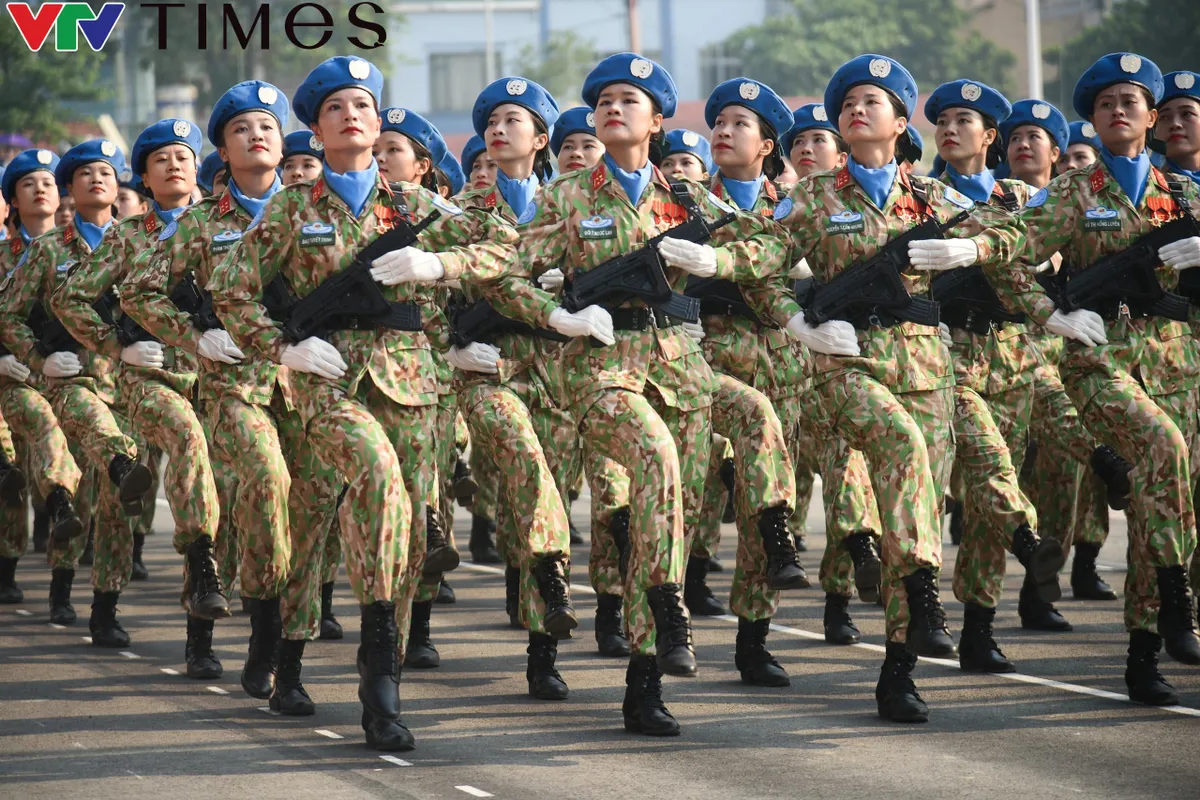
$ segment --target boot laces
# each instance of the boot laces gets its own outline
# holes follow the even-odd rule
[[[567,594],[568,588],[562,568],[562,563],[558,558],[546,557],[538,565],[538,578],[539,590],[547,607],[555,609],[569,604]]]
[[[668,585],[664,585],[658,594],[661,600],[659,623],[661,627],[658,633],[659,638],[665,636],[669,645],[674,646],[685,646],[689,644],[690,628],[681,603],[681,594],[676,586],[675,591],[666,590]]]
[[[847,537],[844,541],[845,545],[851,556],[853,563],[858,567],[877,559],[870,535],[865,533],[857,533]]]
[[[1181,627],[1185,630],[1194,630],[1196,626],[1195,621],[1195,611],[1187,578],[1183,571],[1183,567],[1177,567],[1164,572],[1164,576],[1169,575],[1169,580],[1159,580],[1160,601],[1163,606],[1169,608]]]
[[[760,521],[760,531],[763,541],[764,548],[767,552],[770,560],[780,566],[798,564],[799,560],[795,545],[787,526],[787,519],[786,508],[772,508],[765,511]]]
[[[946,618],[944,609],[940,602],[937,585],[931,573],[927,570],[921,570],[913,575],[919,580],[911,580],[906,587],[908,591],[910,602],[921,611],[920,616],[924,624],[928,630],[941,630],[946,628]]]

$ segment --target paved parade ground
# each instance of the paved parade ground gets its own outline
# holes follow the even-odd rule
[[[170,517],[161,500],[156,532],[145,544],[150,581],[132,584],[120,600],[121,619],[135,642],[127,653],[93,649],[86,640],[90,593],[86,568],[80,568],[73,600],[81,620],[66,629],[47,624],[48,571],[32,553],[21,560],[17,575],[27,603],[0,607],[0,798],[172,798],[521,798],[693,798],[978,797],[1195,798],[1200,792],[1200,671],[1163,660],[1163,673],[1178,689],[1184,705],[1164,710],[1131,705],[1122,696],[1126,638],[1121,625],[1121,602],[1074,602],[1068,589],[1059,607],[1077,628],[1068,634],[1022,632],[1016,614],[1018,580],[1010,577],[997,620],[997,640],[1021,673],[1007,676],[963,675],[954,663],[921,661],[914,677],[933,714],[928,725],[904,726],[879,721],[872,698],[884,643],[882,610],[853,601],[851,611],[865,637],[862,646],[827,646],[820,637],[823,595],[816,588],[786,594],[768,645],[793,678],[791,689],[745,687],[733,667],[734,617],[696,620],[698,679],[665,679],[665,702],[684,728],[681,738],[657,740],[625,733],[620,723],[625,661],[597,657],[593,637],[594,596],[575,581],[575,605],[582,623],[574,641],[560,645],[558,665],[572,692],[565,704],[529,699],[524,681],[526,636],[506,625],[501,570],[466,563],[450,577],[458,604],[435,607],[431,624],[444,666],[430,671],[405,670],[402,681],[403,719],[417,739],[417,750],[389,757],[369,750],[362,743],[353,656],[358,640],[358,611],[342,577],[334,601],[347,638],[308,645],[303,679],[318,708],[315,718],[280,718],[242,692],[238,680],[249,628],[245,614],[217,624],[215,645],[226,675],[211,684],[182,678],[185,619],[178,605],[181,560],[170,547]],[[1113,517],[1113,533],[1099,558],[1107,581],[1119,587],[1126,544],[1124,519]],[[948,579],[956,548],[946,545],[943,596],[956,636],[963,607],[952,598]],[[814,578],[824,537],[811,535],[803,562]],[[733,567],[733,527],[726,524],[720,554]],[[731,572],[709,576],[719,596],[727,595]],[[586,532],[586,497],[575,504],[577,524]],[[466,543],[469,516],[459,510],[459,543]],[[574,548],[574,563],[586,564],[586,547]],[[821,530],[820,510],[814,508],[810,528]]]

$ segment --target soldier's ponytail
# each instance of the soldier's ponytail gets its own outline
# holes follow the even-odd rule
[[[537,150],[534,159],[533,174],[537,176],[542,183],[547,182],[552,178],[554,169],[549,148],[549,132],[545,123],[539,115],[533,113],[532,117],[536,135],[547,135],[547,145]]]

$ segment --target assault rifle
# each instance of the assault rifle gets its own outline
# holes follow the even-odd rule
[[[202,332],[224,327],[214,313],[211,294],[196,285],[194,273],[188,272],[170,293],[169,299],[177,308],[190,316],[193,326]],[[141,341],[153,341],[157,340],[126,313],[116,323],[118,341],[123,346],[128,346]]]
[[[36,341],[35,345],[37,350],[44,358],[53,353],[62,351],[78,352],[80,344],[70,333],[57,317],[48,313],[43,302],[36,302],[26,322],[33,333]],[[106,324],[113,324],[115,312],[120,307],[115,291],[110,290],[102,295],[91,307]]]
[[[480,300],[471,306],[459,306],[453,313],[452,326],[452,336],[455,346],[462,348],[474,342],[493,343],[496,337],[506,334],[513,334],[537,337],[559,342],[566,342],[570,338],[555,331],[542,328],[536,328],[526,323],[506,317],[499,312],[486,300]]]
[[[971,266],[942,272],[933,278],[931,285],[932,295],[939,304],[940,320],[950,327],[962,329],[981,335],[988,334],[993,325],[1001,322],[1020,323],[1025,322],[1025,314],[1017,312],[1010,312],[1003,304],[979,266]]]
[[[690,276],[685,289],[687,295],[699,300],[699,311],[702,316],[738,316],[758,324],[763,324],[760,318],[746,301],[740,287],[734,282],[722,279]]]

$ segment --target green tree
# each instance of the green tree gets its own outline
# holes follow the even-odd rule
[[[1005,92],[1011,91],[1016,56],[967,27],[971,16],[954,0],[913,0],[881,6],[876,0],[840,0],[834,4],[823,0],[790,0],[792,8],[786,13],[762,23],[735,31],[725,42],[725,52],[740,58],[746,74],[767,83],[783,95],[820,95],[834,71],[852,55],[870,52],[891,56],[905,65],[925,90],[948,80],[969,76]]]
[[[24,133],[32,138],[58,138],[65,132],[65,124],[76,117],[64,104],[71,101],[94,100],[104,91],[98,86],[97,79],[104,55],[82,45],[79,51],[71,53],[55,53],[52,40],[37,53],[29,50],[14,24],[7,20],[0,24],[0,107],[3,111],[0,130]]]
[[[1200,64],[1200,3],[1195,0],[1129,0],[1114,5],[1112,11],[1096,26],[1085,29],[1075,38],[1045,54],[1050,73],[1056,76],[1046,80],[1045,96],[1070,116],[1074,116],[1071,102],[1075,81],[1096,60],[1107,53],[1126,51],[1137,53],[1153,60],[1165,73],[1183,69],[1196,69]]]
[[[597,62],[597,52],[593,41],[570,31],[552,33],[544,49],[534,45],[526,45],[520,52],[517,59],[518,73],[540,84],[550,92],[564,109],[579,103],[584,79]]]

